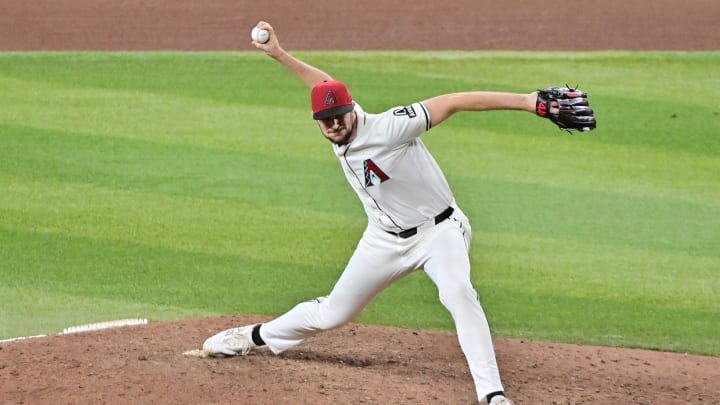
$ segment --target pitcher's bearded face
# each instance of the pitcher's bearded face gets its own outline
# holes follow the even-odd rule
[[[350,112],[326,118],[321,120],[317,120],[318,125],[325,138],[337,145],[347,145],[354,139],[355,133],[356,115],[354,111],[350,111]]]

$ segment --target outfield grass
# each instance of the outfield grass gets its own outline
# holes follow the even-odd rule
[[[3,53],[0,62],[0,338],[59,332],[68,325],[142,316],[153,321],[237,313],[278,315],[299,301],[327,293],[352,252],[365,224],[364,213],[310,116],[308,89],[268,58],[258,53]],[[720,79],[720,53],[637,53],[607,52],[580,54],[498,52],[306,53],[297,54],[347,83],[367,111],[378,111],[446,92],[475,89],[525,92],[546,85],[578,84],[590,93],[599,124],[593,133],[568,135],[530,114],[515,112],[462,113],[453,117],[424,137],[473,223],[473,277],[496,336],[657,349],[720,355]],[[357,320],[368,323],[451,330],[453,325],[426,276],[419,272],[390,287]]]

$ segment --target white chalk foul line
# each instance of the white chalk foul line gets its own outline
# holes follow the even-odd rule
[[[110,321],[74,326],[66,328],[63,330],[62,334],[68,334],[101,330],[106,329],[128,326],[143,325],[148,323],[147,319],[134,318],[136,319],[126,319]]]
[[[10,338],[11,339],[0,340],[0,344],[13,342],[23,340],[36,338],[45,337],[49,335],[32,335],[34,336],[29,336]]]
[[[124,319],[109,321],[73,326],[63,329],[62,333],[57,334],[62,335],[95,331],[105,329],[115,328],[129,326],[143,325],[148,323],[148,320],[143,318],[134,318],[130,319]],[[10,339],[0,340],[0,344],[14,342],[29,339],[51,336],[49,335],[35,335],[33,336],[28,336],[12,338]]]

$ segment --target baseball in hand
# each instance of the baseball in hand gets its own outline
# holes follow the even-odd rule
[[[267,30],[258,28],[258,27],[253,28],[253,29],[251,33],[251,37],[253,41],[260,43],[265,43],[268,41],[269,37],[269,33]]]

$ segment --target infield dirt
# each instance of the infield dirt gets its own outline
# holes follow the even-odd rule
[[[0,0],[0,50],[252,50],[248,33],[258,19],[272,22],[288,51],[317,49],[348,50],[716,50],[720,47],[720,3],[716,0],[671,1],[667,0],[580,0],[557,3],[518,0],[441,2],[428,0],[409,2],[323,0],[310,2],[271,0],[260,2],[221,0],[127,0],[123,1],[55,0],[16,1]],[[244,358],[204,359],[183,357],[183,351],[198,347],[204,339],[222,329],[269,319],[250,315],[195,319],[33,339],[0,344],[0,404],[152,403],[157,404],[476,404],[472,382],[454,334],[352,324],[312,338],[278,357],[261,350]],[[496,349],[507,392],[519,404],[720,404],[720,358],[640,350],[496,339]]]

